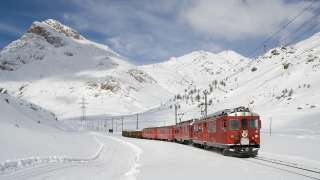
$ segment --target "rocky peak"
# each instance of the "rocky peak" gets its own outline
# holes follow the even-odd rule
[[[37,21],[33,23],[27,32],[29,33],[33,33],[44,37],[47,41],[49,43],[55,46],[56,47],[60,47],[64,45],[63,39],[58,35],[55,35],[55,33],[64,34],[62,35],[76,39],[84,39],[78,32],[73,29],[69,27],[64,25],[58,21],[57,20],[49,19],[48,20],[41,22],[37,22]]]
[[[52,19],[49,19],[42,22],[43,23],[44,23],[51,27],[52,28],[56,31],[60,33],[62,33],[69,37],[71,37],[75,39],[84,39],[77,31],[69,27],[64,25],[60,22],[56,20]]]

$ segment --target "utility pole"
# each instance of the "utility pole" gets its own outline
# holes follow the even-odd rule
[[[205,105],[204,103],[205,107],[205,117],[207,117],[207,94],[208,94],[207,90],[204,91],[205,101]]]
[[[123,116],[121,116],[121,133],[123,130]]]
[[[264,43],[264,53],[266,53],[267,49],[267,47]]]
[[[87,124],[86,121],[86,105],[88,104],[85,99],[86,98],[82,97],[82,102],[80,103],[81,105],[82,115],[81,120],[80,118],[82,129],[84,125],[83,124],[83,123]]]
[[[269,133],[271,137],[272,129],[272,117],[270,117]]]
[[[115,130],[117,133],[118,129],[118,118],[115,119],[116,123],[115,121],[116,126]]]
[[[180,104],[179,106],[177,103],[174,105],[175,109],[175,124],[177,124],[177,118],[178,114],[177,111],[178,113],[178,108],[180,108]]]
[[[138,130],[139,126],[138,127],[139,117],[137,112],[136,117],[136,130]]]
[[[112,132],[113,134],[114,124],[114,119],[112,117]]]
[[[181,124],[181,120],[184,115],[184,113],[179,113],[177,114],[179,117],[179,121]]]
[[[107,120],[105,118],[104,123],[105,132],[107,132]]]

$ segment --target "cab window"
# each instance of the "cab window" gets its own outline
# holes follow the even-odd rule
[[[242,119],[241,123],[242,129],[246,130],[248,127],[248,123],[247,119]]]
[[[239,130],[240,126],[239,120],[233,119],[235,120],[230,120],[230,130]]]
[[[258,121],[254,119],[251,119],[250,122],[250,128],[258,128]]]

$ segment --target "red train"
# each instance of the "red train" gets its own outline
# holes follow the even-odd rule
[[[240,107],[232,109],[228,109],[214,113],[204,118],[193,120],[185,121],[172,126],[146,128],[142,130],[142,138],[149,139],[163,140],[170,141],[174,141],[187,144],[192,143],[194,146],[206,148],[214,148],[220,150],[223,155],[229,155],[241,157],[245,157],[256,156],[260,147],[260,135],[261,121],[258,114],[249,111],[249,109],[244,107]]]

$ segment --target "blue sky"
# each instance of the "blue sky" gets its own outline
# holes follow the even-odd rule
[[[197,50],[203,50],[217,52],[227,49],[231,49],[245,56],[254,56],[262,53],[264,49],[260,49],[254,54],[250,53],[264,40],[294,17],[304,8],[309,6],[312,1],[298,0],[229,0],[225,1],[217,0],[139,0],[33,0],[26,1],[9,0],[2,0],[0,7],[0,49],[19,37],[29,28],[33,21],[42,21],[50,18],[56,19],[77,30],[88,39],[107,45],[119,53],[127,57],[137,64],[146,64],[163,61],[173,56],[179,56]],[[315,2],[312,6],[274,39],[266,44],[268,48],[284,43],[288,43],[305,38],[319,31],[320,27],[316,27],[319,17],[313,19],[297,32],[294,31],[301,25],[319,12],[319,3]]]

